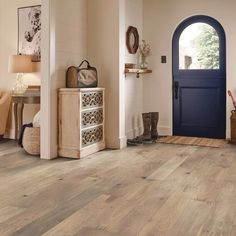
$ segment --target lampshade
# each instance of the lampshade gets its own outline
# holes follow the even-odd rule
[[[30,60],[32,59],[30,55],[12,55],[10,56],[9,57],[8,72],[13,73],[32,73],[37,71],[35,66],[33,62]]]

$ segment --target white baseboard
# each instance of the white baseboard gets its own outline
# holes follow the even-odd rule
[[[137,127],[133,129],[131,129],[126,131],[126,137],[130,139],[132,139],[140,135],[141,135],[143,128],[141,127]]]
[[[122,137],[110,139],[108,141],[108,138],[106,138],[106,148],[115,149],[121,149],[127,146],[127,137],[125,136]]]
[[[120,142],[120,149],[122,149],[126,147],[127,145],[127,136],[124,136],[119,138]]]
[[[141,127],[136,127],[136,128],[128,130],[127,132],[126,130],[126,136],[131,139],[136,137],[142,134],[143,130],[143,128]],[[168,126],[159,126],[157,128],[158,130],[158,134],[161,135],[172,135],[173,131],[172,133],[172,128]]]
[[[7,129],[5,133],[4,137],[10,139],[15,139],[15,129]]]
[[[172,128],[168,126],[158,126],[158,134],[161,135],[172,135],[173,133]]]

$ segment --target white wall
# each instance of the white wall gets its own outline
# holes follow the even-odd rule
[[[182,0],[177,1],[167,0],[143,0],[144,12],[144,38],[149,41],[152,47],[152,55],[150,59],[150,63],[153,70],[153,73],[148,76],[149,78],[145,79],[144,90],[144,111],[156,110],[160,112],[159,130],[161,134],[172,134],[172,40],[173,34],[176,28],[182,21],[190,16],[199,14],[211,16],[221,23],[226,33],[227,55],[227,89],[232,89],[236,94],[236,69],[235,65],[236,57],[236,38],[234,22],[236,22],[236,16],[235,12],[236,4],[236,0],[228,0],[227,2],[219,0],[211,1],[200,0],[196,1]],[[232,106],[228,97],[227,99],[227,137],[229,137],[229,117]],[[160,59],[161,55],[167,55],[167,64],[161,64]]]
[[[126,136],[129,138],[133,138],[141,134],[142,128],[142,119],[141,115],[143,111],[143,83],[145,79],[145,76],[141,76],[137,79],[135,74],[127,74],[125,82],[125,107],[126,105],[125,114]],[[126,32],[129,26],[135,26],[138,30],[140,42],[144,38],[142,37],[143,25],[143,0],[126,0],[125,15],[125,24]],[[125,62],[129,63],[138,64],[138,52],[135,54],[130,54],[126,48],[125,51]]]
[[[0,88],[11,90],[16,80],[16,74],[8,73],[8,59],[9,55],[17,54],[18,27],[17,8],[35,5],[40,5],[42,0],[23,0],[19,1],[15,0],[1,0],[0,3],[0,53]],[[26,104],[24,110],[24,118],[23,122],[25,123],[32,122],[33,117],[35,113],[39,110],[39,105],[34,105]],[[32,74],[28,74],[24,75],[24,80],[25,84],[30,85],[40,85],[40,73],[34,73]],[[12,117],[12,111],[11,111],[8,122],[7,128],[7,132],[6,136],[14,139],[14,125]]]
[[[126,145],[125,128],[125,116],[124,84],[124,73],[125,51],[124,42],[125,44],[125,4],[124,0],[102,0],[96,1],[92,0],[88,0],[88,58],[95,67],[96,65],[98,72],[99,86],[106,88],[106,117],[105,138],[107,147],[112,148],[121,148]]]
[[[98,71],[99,86],[106,88],[106,143],[108,148],[121,148],[126,145],[125,128],[125,103],[124,84],[125,42],[125,4],[124,0],[101,0],[97,1],[89,0],[71,0],[69,5],[67,0],[58,1],[54,0],[42,0],[43,10],[43,23],[42,28],[43,32],[42,43],[42,103],[41,150],[41,158],[46,159],[51,159],[57,156],[57,96],[56,92],[58,88],[65,87],[65,75],[67,67],[71,65],[78,65],[82,59],[88,58],[92,65],[96,66]]]
[[[41,153],[41,158],[46,159],[51,159],[58,156],[57,155],[57,89],[65,86],[65,77],[67,68],[72,65],[78,65],[87,55],[87,0],[70,0],[69,5],[67,0],[62,0],[58,1],[54,0],[47,1],[43,0],[45,17],[43,21],[44,23],[43,50],[43,63],[42,67],[44,76],[43,80],[43,94],[44,96],[42,102],[42,124]]]

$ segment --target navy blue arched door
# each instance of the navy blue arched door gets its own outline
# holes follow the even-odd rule
[[[212,18],[207,16],[193,16],[182,22],[177,28],[173,37],[173,114],[173,134],[176,135],[200,137],[219,138],[225,138],[226,132],[226,43],[224,30],[219,22]]]

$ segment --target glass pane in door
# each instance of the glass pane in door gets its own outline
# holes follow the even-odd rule
[[[218,34],[215,29],[211,26],[205,23],[193,23],[184,29],[179,39],[179,69],[183,70],[196,69],[219,69],[219,38]]]

